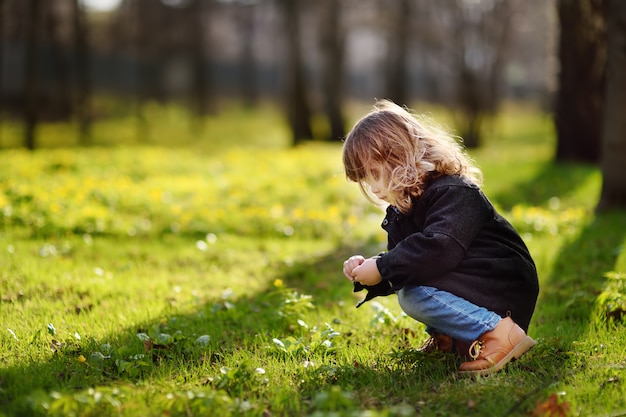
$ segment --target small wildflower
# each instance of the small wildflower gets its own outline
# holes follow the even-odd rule
[[[7,329],[8,331],[13,337],[16,341],[20,341],[19,340],[16,335],[14,331],[12,329],[8,328]]]
[[[208,335],[201,335],[203,336],[199,336],[195,341],[196,344],[203,346],[207,346],[210,341],[210,336]]]
[[[282,280],[280,279],[275,279],[273,285],[278,288],[282,287],[284,284]]]
[[[77,359],[78,361],[78,362],[82,363],[86,363],[87,359],[83,355],[79,355]]]

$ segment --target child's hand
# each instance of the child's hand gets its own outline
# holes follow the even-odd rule
[[[360,255],[354,255],[344,262],[343,267],[343,272],[347,279],[353,282],[355,281],[353,273],[353,270],[360,265],[365,261],[364,257]]]
[[[377,257],[367,259],[361,262],[360,265],[353,269],[352,272],[353,281],[355,281],[367,286],[373,286],[381,282],[381,277],[376,263]]]

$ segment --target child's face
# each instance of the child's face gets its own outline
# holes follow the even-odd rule
[[[365,183],[369,186],[371,192],[379,199],[384,201],[388,203],[390,202],[389,197],[387,194],[388,190],[387,183],[386,179],[384,177],[382,168],[376,168],[372,170],[372,173],[365,179]]]

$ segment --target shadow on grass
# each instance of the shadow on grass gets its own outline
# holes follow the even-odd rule
[[[285,301],[294,289],[303,294],[315,293],[314,306],[324,308],[317,304],[349,298],[351,289],[334,260],[321,260],[321,269],[311,265],[291,265],[274,258],[272,264],[263,273],[270,285],[269,289],[245,292],[243,296],[228,296],[190,300],[188,304],[167,309],[156,319],[127,326],[116,326],[115,331],[98,338],[90,338],[83,334],[82,341],[66,333],[54,336],[46,333],[45,329],[34,334],[30,339],[10,340],[7,347],[15,350],[15,356],[24,356],[19,350],[34,352],[21,360],[19,364],[9,366],[1,360],[13,353],[4,351],[0,358],[0,416],[6,409],[15,415],[30,414],[29,397],[35,392],[46,395],[53,391],[71,393],[95,386],[133,385],[142,381],[167,377],[167,372],[171,372],[183,387],[188,381],[201,380],[211,387],[209,376],[222,366],[229,367],[239,358],[248,357],[259,348],[259,339],[270,346],[273,337],[282,339],[293,334],[294,316],[284,317],[290,314],[298,315],[298,303],[290,299],[288,306]],[[65,314],[76,314],[88,326],[92,316],[97,317],[107,314],[115,321],[118,316],[115,311],[105,312],[106,303],[101,304],[93,299],[94,306],[82,309],[68,307]],[[122,258],[138,258],[140,262],[154,262],[143,251],[151,251],[151,247],[141,245],[136,254],[132,246],[115,253]],[[183,258],[173,257],[171,269],[175,270],[183,260],[198,264],[193,271],[206,269],[212,257],[193,258],[186,254]],[[1,303],[16,303],[16,312],[27,297],[2,298]],[[197,338],[205,335],[210,335],[205,348],[195,343]],[[283,287],[275,287],[270,284],[277,277],[286,282]],[[137,334],[145,334],[149,338],[146,345]],[[169,265],[160,260],[158,264],[167,269]],[[199,273],[198,277],[203,279],[211,274]],[[113,261],[110,270],[117,270],[117,264]],[[161,334],[170,335],[167,341]],[[332,252],[340,260],[342,255]],[[123,261],[119,269],[127,266]],[[69,288],[65,292],[75,291]]]
[[[417,411],[428,402],[432,402],[437,388],[445,384],[452,384],[459,378],[454,371],[458,361],[452,354],[425,354],[412,349],[401,348],[390,352],[380,352],[378,356],[365,359],[356,354],[351,362],[344,364],[326,364],[315,369],[308,373],[301,387],[303,395],[314,400],[320,392],[331,393],[338,388],[358,406],[363,409],[386,409],[401,404],[409,404]]]
[[[416,352],[425,335],[420,335],[408,342],[402,339],[402,328],[382,330],[386,333],[397,331],[398,335],[397,345],[390,351],[381,351],[378,359],[364,364],[356,351],[352,363],[319,368],[303,385],[302,391],[312,397],[321,389],[336,386],[347,392],[353,392],[357,401],[362,407],[383,408],[408,403],[414,406],[416,412],[426,415],[456,415],[477,414],[510,416],[515,415],[527,415],[535,404],[542,389],[553,383],[568,358],[562,355],[562,347],[547,342],[536,346],[531,353],[499,375],[489,378],[480,378],[478,382],[473,379],[459,376],[456,371],[463,359],[454,355],[437,354],[433,355]],[[341,263],[350,255],[361,253],[365,256],[378,251],[373,246],[359,249],[343,248],[327,256],[311,262],[295,265],[287,271],[285,278],[288,285],[314,295],[321,305],[332,305],[352,288],[341,275]],[[377,338],[377,329],[370,329],[370,338]],[[366,304],[359,310],[371,315]],[[458,389],[467,390],[469,394],[457,394]],[[354,298],[355,302],[365,295],[360,293],[359,298]]]
[[[211,378],[220,376],[216,369],[241,366],[244,372],[253,371],[247,378],[238,374],[236,380],[241,381],[249,379],[251,384],[258,379],[251,364],[246,368],[244,362],[254,357],[254,352],[260,348],[259,339],[270,346],[273,337],[283,339],[292,335],[297,336],[298,329],[292,329],[297,317],[307,309],[298,310],[298,301],[286,303],[286,298],[292,297],[293,290],[300,294],[313,294],[313,303],[316,308],[336,307],[351,297],[351,284],[341,275],[341,266],[346,255],[355,253],[352,248],[338,248],[330,253],[306,262],[289,265],[283,263],[268,272],[271,276],[282,280],[285,285],[238,297],[229,296],[201,301],[189,312],[164,314],[164,319],[135,324],[100,338],[53,341],[57,337],[40,332],[29,342],[43,353],[19,365],[0,368],[0,409],[10,415],[28,415],[41,410],[41,404],[49,402],[51,391],[69,394],[78,393],[92,387],[123,387],[148,386],[147,381],[168,378],[172,385],[206,390],[223,389],[235,396],[249,383],[229,382],[227,376],[217,381]],[[204,335],[210,336],[205,347],[197,346],[196,339]],[[81,312],[75,311],[89,321],[89,311]],[[144,334],[149,340],[139,339],[138,334]],[[170,335],[169,339],[161,339],[161,334]],[[47,352],[51,348],[56,352],[50,356]],[[24,340],[19,343],[30,343]]]
[[[604,274],[613,270],[623,248],[623,244],[626,237],[626,212],[613,212],[596,215],[593,221],[584,228],[576,239],[564,247],[555,261],[553,269],[553,275],[546,280],[543,285],[543,296],[541,302],[552,307],[551,316],[546,320],[567,324],[579,324],[583,322],[587,322],[592,315],[596,296],[602,291],[605,281]],[[574,338],[578,335],[570,335]]]
[[[597,167],[587,165],[559,163],[546,163],[540,172],[530,181],[518,184],[512,184],[505,190],[493,193],[488,196],[506,210],[510,210],[514,206],[520,203],[531,205],[540,206],[544,205],[553,197],[558,197],[563,199],[570,193],[585,182],[597,172]]]
[[[626,236],[626,212],[612,212],[598,215],[582,229],[577,237],[563,248],[554,261],[553,272],[549,277],[541,277],[541,291],[532,327],[540,342],[515,368],[527,375],[519,376],[521,385],[510,390],[502,389],[502,381],[482,386],[476,398],[508,398],[509,407],[502,415],[514,415],[531,411],[536,401],[543,399],[544,391],[555,382],[568,377],[574,372],[571,367],[572,358],[582,353],[575,343],[586,337],[590,327],[597,324],[595,301],[606,282],[605,273],[614,270],[618,258],[623,250]],[[573,191],[580,191],[580,186],[592,179],[597,173],[597,168],[583,165],[547,165],[531,182],[513,185],[509,190],[490,196],[503,207],[510,208],[521,202],[531,205],[545,205],[552,196],[565,201]],[[384,399],[385,393],[394,392],[393,383],[387,386],[385,382],[390,374],[392,380],[402,381],[406,375],[419,379],[431,377],[430,386],[439,388],[451,382],[457,386],[462,385],[446,375],[432,376],[442,369],[428,365],[412,367],[410,371],[372,366],[360,368],[349,366],[333,369],[323,380],[327,383],[371,393],[373,387],[379,387],[382,394],[373,396],[387,405],[400,399],[388,398]],[[287,273],[290,285],[299,286],[330,302],[334,301],[334,291],[345,291],[344,284],[338,285],[320,281],[325,275],[336,276],[341,281],[341,264],[346,257],[355,253],[362,252],[366,256],[377,251],[354,251],[327,257],[309,265],[305,264],[296,266]],[[422,363],[424,358],[416,357],[415,364]],[[305,271],[317,271],[317,281],[315,275]],[[420,384],[407,384],[414,389]],[[609,341],[595,341],[598,345]]]
[[[276,293],[267,292],[234,299],[217,299],[213,302],[201,305],[198,310],[188,314],[174,314],[161,321],[141,323],[100,339],[55,342],[52,336],[39,334],[30,342],[40,346],[41,351],[51,349],[55,352],[45,363],[34,359],[29,365],[0,369],[0,410],[13,415],[29,415],[42,409],[35,404],[49,402],[49,392],[71,393],[93,387],[136,385],[153,378],[166,377],[171,373],[174,383],[186,385],[187,381],[196,378],[201,381],[201,386],[212,386],[207,370],[210,366],[219,365],[239,350],[249,349],[259,334],[284,334],[286,326],[284,321],[279,315],[269,315],[266,310],[273,310],[272,306],[278,304],[281,299]],[[207,345],[199,344],[197,338],[208,334]],[[150,335],[151,339],[148,343],[139,338],[139,334]],[[160,333],[172,336],[167,340],[158,338]],[[258,319],[258,314],[263,314],[263,319]],[[204,377],[197,376],[207,371]]]
[[[564,247],[555,261],[552,275],[542,283],[541,296],[538,304],[541,306],[541,317],[539,326],[563,335],[568,343],[578,340],[598,318],[594,316],[596,298],[603,290],[606,280],[605,274],[614,270],[618,258],[624,249],[623,245],[626,238],[626,212],[613,212],[598,215],[584,228],[576,239]]]
[[[593,303],[604,282],[604,273],[613,269],[626,233],[626,217],[623,212],[599,216],[562,250],[555,262],[553,275],[542,280],[542,291],[533,325],[545,340],[502,376],[471,382],[457,377],[455,371],[458,360],[447,357],[430,357],[415,353],[414,349],[399,343],[396,352],[382,352],[377,360],[363,361],[355,354],[354,358],[326,364],[309,372],[298,390],[306,401],[313,401],[316,393],[340,386],[346,392],[356,391],[357,401],[364,408],[378,408],[409,401],[419,410],[430,410],[432,414],[449,412],[453,408],[460,414],[467,412],[493,415],[487,407],[499,401],[505,409],[500,415],[512,415],[533,406],[535,393],[567,373],[565,350],[585,333],[593,314]],[[278,315],[268,318],[267,314],[276,310],[282,299],[270,291],[238,298],[219,300],[201,305],[193,312],[168,317],[167,329],[151,322],[124,329],[104,339],[66,345],[48,362],[3,369],[0,375],[0,402],[3,406],[19,397],[31,394],[33,390],[70,392],[101,385],[140,384],[153,378],[157,379],[177,366],[173,383],[188,387],[188,379],[212,386],[208,376],[197,378],[198,373],[207,372],[209,366],[225,364],[241,351],[252,350],[256,336],[279,337],[289,333],[288,324]],[[284,281],[287,288],[292,288],[303,294],[312,294],[316,308],[336,307],[339,302],[355,302],[365,294],[351,298],[351,285],[341,274],[342,262],[349,256],[359,252],[366,256],[376,253],[381,248],[363,244],[361,248],[339,247],[325,255],[271,272]],[[548,198],[563,195],[587,178],[591,170],[567,167],[562,175],[559,168],[548,168],[529,184],[495,197],[495,201],[513,205],[517,194],[524,196],[532,190],[531,204],[541,204]],[[136,333],[149,333],[156,325],[158,330],[174,334],[176,330],[193,329],[194,335],[211,334],[209,349],[197,350],[182,342],[179,347],[146,350]],[[105,359],[98,369],[77,360],[80,355],[89,356],[108,342],[128,352],[117,352],[129,365],[122,373],[112,360]],[[16,415],[29,412],[28,404],[14,404]],[[128,358],[146,353],[145,364]],[[550,339],[556,333],[563,335],[563,340]],[[468,390],[470,394],[456,395],[459,389]],[[569,178],[555,181],[558,176]],[[476,403],[466,400],[473,397]]]
[[[566,386],[573,383],[574,398],[583,399],[586,392],[594,392],[592,399],[601,395],[603,399],[585,400],[584,406],[588,415],[618,415],[604,413],[615,412],[615,399],[623,398],[623,387],[605,383],[611,380],[610,371],[613,361],[619,362],[623,360],[619,352],[623,350],[612,326],[608,326],[595,301],[606,285],[606,273],[615,270],[617,260],[623,250],[626,236],[626,212],[614,212],[598,215],[583,229],[578,237],[563,248],[555,261],[552,274],[543,280],[536,314],[533,320],[533,332],[539,336],[539,344],[529,355],[532,362],[539,364],[552,362],[561,366],[552,366],[544,378],[546,382],[559,382]],[[546,383],[537,392],[544,391],[544,399],[550,389]]]
[[[335,303],[344,300],[352,293],[353,285],[342,274],[343,262],[349,257],[356,254],[361,254],[367,258],[381,251],[382,247],[371,244],[359,247],[340,246],[330,253],[320,257],[297,263],[285,270],[283,278],[287,286],[306,294],[313,294],[322,306]],[[354,304],[365,296],[365,291],[354,295]]]

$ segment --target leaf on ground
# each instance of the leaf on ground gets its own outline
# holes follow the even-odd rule
[[[54,339],[52,339],[50,344],[50,348],[52,352],[56,352],[60,350],[62,346],[62,343]]]
[[[552,393],[545,402],[539,402],[536,407],[532,414],[533,417],[567,417],[571,415],[571,411],[569,402],[564,401],[560,401],[559,397],[556,393]]]

